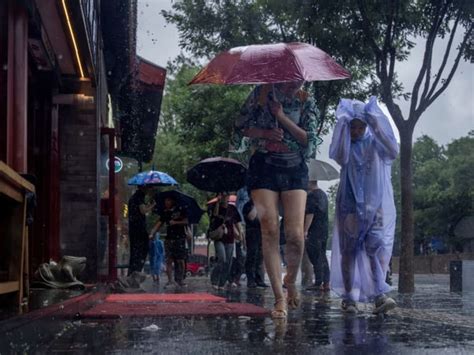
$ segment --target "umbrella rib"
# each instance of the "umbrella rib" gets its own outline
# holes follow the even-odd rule
[[[302,74],[302,79],[305,80],[304,74],[304,70],[303,67],[298,58],[295,54],[291,48],[285,47],[285,50],[289,52],[294,59],[299,72]]]

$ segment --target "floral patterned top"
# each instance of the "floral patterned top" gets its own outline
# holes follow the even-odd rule
[[[262,85],[256,87],[247,99],[240,112],[240,116],[236,121],[234,125],[234,133],[232,138],[233,152],[240,153],[249,150],[257,151],[265,153],[272,151],[269,144],[269,141],[263,138],[251,138],[243,136],[243,129],[254,128],[269,129],[278,127],[278,123],[276,119],[270,111],[267,104],[270,99],[269,96],[274,94],[279,102],[281,102],[285,115],[307,132],[307,146],[301,145],[284,127],[280,126],[284,132],[282,143],[287,149],[287,151],[297,152],[301,152],[305,160],[315,157],[317,147],[322,141],[317,135],[317,128],[319,121],[319,111],[316,106],[315,100],[307,93],[300,90],[293,99],[288,99],[275,88],[271,85]]]

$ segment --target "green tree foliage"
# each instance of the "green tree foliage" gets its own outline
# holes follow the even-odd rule
[[[474,173],[472,168],[474,164],[474,132],[472,131],[466,136],[453,141],[445,147],[439,145],[430,137],[425,135],[417,139],[413,147],[414,214],[415,218],[415,243],[418,247],[417,251],[422,252],[420,246],[426,249],[432,237],[442,238],[449,247],[459,249],[460,241],[456,239],[453,233],[453,229],[462,217],[473,215],[474,211]],[[392,177],[394,189],[395,201],[400,200],[400,181],[398,177],[399,172],[395,169]],[[398,222],[397,231],[397,246],[399,245],[400,233],[400,226]],[[399,166],[399,159],[396,159],[394,166]]]
[[[179,138],[179,143],[184,144],[187,148],[191,160],[196,162],[202,159],[212,156],[228,156],[229,142],[234,120],[238,117],[241,107],[251,89],[247,86],[231,86],[201,85],[187,86],[188,83],[199,69],[194,64],[178,62],[171,73],[171,77],[168,81],[165,94],[162,113],[162,123],[158,132],[174,131]]]

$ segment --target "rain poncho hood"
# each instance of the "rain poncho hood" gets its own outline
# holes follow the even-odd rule
[[[331,285],[336,292],[346,298],[358,301],[367,301],[389,290],[389,286],[385,282],[385,276],[392,251],[396,215],[391,184],[391,164],[398,154],[398,145],[388,119],[378,106],[375,97],[371,97],[367,104],[357,100],[342,99],[336,111],[337,120],[330,148],[330,157],[341,165],[340,183],[337,196],[336,215],[332,252]],[[351,140],[350,122],[356,118],[367,124],[365,134],[358,139]]]

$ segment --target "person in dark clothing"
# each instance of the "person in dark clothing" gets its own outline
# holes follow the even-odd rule
[[[244,218],[246,230],[246,234],[247,256],[245,264],[245,270],[247,278],[247,288],[254,288],[259,287],[264,288],[268,287],[264,281],[263,263],[262,242],[260,226],[256,210],[251,199],[244,206],[242,211]]]
[[[150,236],[151,240],[154,236],[154,235],[164,223],[166,226],[166,237],[165,242],[166,266],[168,275],[170,279],[168,285],[172,283],[171,278],[171,271],[174,262],[174,280],[176,284],[182,287],[186,286],[183,281],[185,276],[185,262],[187,254],[186,245],[186,227],[188,224],[188,220],[186,214],[185,209],[177,205],[175,200],[169,197],[167,197],[164,202],[165,208],[159,212],[159,220],[152,229]]]
[[[225,231],[221,240],[213,240],[217,258],[217,264],[213,269],[211,273],[211,283],[215,289],[224,289],[226,282],[229,281],[232,264],[232,257],[234,250],[235,239],[240,237],[236,234],[239,228],[238,225],[241,221],[240,215],[235,206],[228,204],[228,195],[222,195],[211,213],[210,230],[214,230],[224,223],[225,227]]]
[[[139,186],[136,191],[129,200],[128,205],[129,234],[130,248],[130,258],[128,271],[128,275],[135,271],[141,272],[142,270],[148,253],[149,245],[148,235],[146,225],[146,214],[152,211],[155,205],[154,201],[148,204],[145,203],[145,197],[152,192],[152,188],[144,186]]]
[[[326,255],[326,247],[328,236],[328,198],[324,191],[318,188],[317,181],[310,181],[305,214],[305,248],[313,267],[315,277],[314,284],[306,289],[313,290],[330,291],[329,282],[330,275],[328,263]]]

